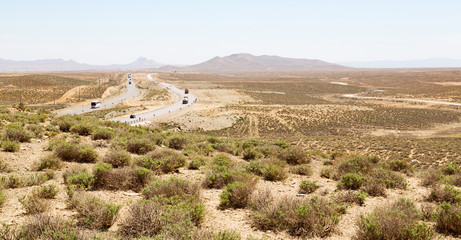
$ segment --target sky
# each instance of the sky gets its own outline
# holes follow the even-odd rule
[[[139,57],[146,57],[163,63],[176,64],[193,64],[205,61],[216,56],[225,56],[236,53],[248,53],[256,55],[274,55],[297,58],[318,59],[331,62],[441,58],[461,59],[461,0],[385,0],[205,0],[80,0],[76,1],[56,0],[0,0],[0,59],[29,60],[59,58],[92,64],[130,63]]]

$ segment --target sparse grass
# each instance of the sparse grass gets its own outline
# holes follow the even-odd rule
[[[9,172],[10,170],[9,165],[2,159],[0,159],[0,173],[2,173]]]
[[[7,198],[6,199],[6,194],[4,192],[0,191],[0,210],[4,204],[5,203]]]

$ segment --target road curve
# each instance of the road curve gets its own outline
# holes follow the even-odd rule
[[[123,94],[112,99],[102,102],[100,107],[96,109],[92,109],[90,105],[78,107],[79,108],[72,108],[56,111],[58,116],[67,115],[77,114],[81,114],[101,109],[109,108],[114,106],[120,103],[125,100],[129,99],[133,99],[140,95],[140,91],[134,82],[128,77],[127,76],[127,81],[125,86],[126,92]],[[132,84],[129,83],[132,82]]]
[[[128,124],[138,124],[144,122],[151,121],[167,115],[179,110],[189,107],[199,99],[196,96],[190,93],[185,95],[184,90],[178,88],[171,84],[165,83],[158,83],[158,85],[162,87],[179,96],[179,100],[172,104],[162,108],[155,110],[138,114],[136,114],[136,118],[130,118],[128,117],[117,120]],[[155,82],[155,80],[150,73],[146,75],[148,79]],[[184,96],[188,96],[189,101],[187,104],[183,104]]]
[[[374,97],[360,96],[357,94],[346,94],[342,97],[357,99],[374,100],[381,100],[399,102],[411,102],[424,103],[441,105],[460,106],[461,106],[461,103],[457,103],[440,101],[428,100],[420,99],[400,98],[394,98]]]

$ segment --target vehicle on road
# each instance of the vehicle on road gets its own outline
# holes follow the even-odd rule
[[[101,102],[98,100],[94,101],[92,101],[91,104],[91,108],[93,109],[101,107]]]
[[[130,115],[130,119],[132,119],[136,118],[136,115],[132,114]]]
[[[183,104],[188,104],[189,100],[187,97],[184,97],[182,103]]]
[[[131,84],[131,81],[129,81],[129,84]]]
[[[185,94],[188,94],[189,93],[189,89],[186,88],[185,90]]]

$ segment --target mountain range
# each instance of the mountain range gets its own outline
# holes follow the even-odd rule
[[[415,60],[395,61],[388,60],[368,61],[362,61],[342,62],[337,63],[346,66],[356,68],[457,68],[461,67],[461,59],[434,58],[432,59],[423,59]]]
[[[142,57],[131,63],[127,64],[99,65],[91,65],[77,62],[70,60],[56,59],[52,59],[29,61],[17,61],[0,59],[0,72],[51,72],[74,71],[122,70],[146,70],[169,71],[194,72],[211,72],[218,73],[222,72],[279,71],[297,71],[306,70],[346,68],[339,65],[318,60],[304,59],[287,58],[276,56],[256,56],[249,54],[244,53],[221,57],[216,57],[199,64],[184,66],[165,65]]]
[[[269,55],[256,56],[244,53],[221,57],[215,57],[209,60],[199,64],[179,67],[173,66],[166,66],[159,69],[161,70],[176,71],[199,72],[248,72],[255,71],[259,72],[264,71],[297,71],[310,70],[331,69],[346,68],[343,66],[314,59],[305,59],[287,58],[276,56],[267,56]]]
[[[148,69],[157,68],[165,65],[149,59],[142,57],[131,63],[127,64],[98,65],[93,65],[81,63],[72,60],[54,59],[49,59],[29,61],[20,61],[8,60],[0,59],[0,73],[13,72],[52,72],[75,71],[87,71],[110,70],[133,70]]]

